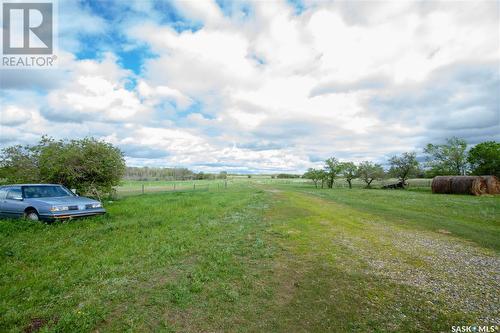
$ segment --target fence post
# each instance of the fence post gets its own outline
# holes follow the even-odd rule
[[[145,187],[143,183],[142,185],[142,194],[146,193],[145,192]]]
[[[174,186],[174,192],[176,189],[176,183],[174,181],[173,188]]]
[[[193,190],[196,190],[196,184],[193,184]]]

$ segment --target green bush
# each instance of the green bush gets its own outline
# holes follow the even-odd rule
[[[0,177],[9,183],[53,183],[62,184],[71,189],[76,189],[80,193],[99,197],[105,194],[110,194],[114,186],[118,185],[125,172],[125,163],[123,154],[120,150],[109,143],[92,138],[86,138],[78,140],[57,140],[47,137],[43,137],[37,145],[14,146],[3,149],[0,157]]]

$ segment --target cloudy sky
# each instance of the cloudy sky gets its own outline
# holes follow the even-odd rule
[[[16,144],[35,143],[44,133],[57,138],[99,137],[118,146],[125,152],[128,165],[184,166],[203,171],[262,172],[301,172],[331,156],[344,160],[385,162],[389,156],[406,151],[420,151],[427,142],[439,143],[452,136],[459,136],[471,143],[500,139],[500,1],[472,2],[290,1],[111,1],[59,1],[58,5],[58,68],[39,70],[0,69],[0,148]]]

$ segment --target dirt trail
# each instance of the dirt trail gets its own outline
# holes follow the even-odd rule
[[[286,205],[307,209],[309,213],[308,219],[321,230],[314,238],[314,242],[321,242],[328,248],[328,242],[334,246],[340,245],[348,249],[357,259],[366,263],[363,269],[366,274],[373,274],[389,279],[394,282],[417,288],[430,295],[430,300],[434,297],[446,300],[450,307],[457,311],[471,314],[481,322],[500,325],[500,257],[492,250],[488,250],[442,232],[425,231],[402,227],[385,221],[376,215],[358,211],[353,208],[311,195],[297,192],[275,192],[276,200],[287,201]],[[349,270],[350,262],[341,260],[336,263]],[[292,234],[296,232],[292,229],[282,232]],[[322,251],[317,251],[318,256],[324,255]],[[352,269],[359,269],[354,264]]]

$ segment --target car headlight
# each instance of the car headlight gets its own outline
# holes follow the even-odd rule
[[[103,205],[99,202],[95,203],[93,203],[92,206],[92,208],[101,208],[102,206]]]
[[[69,210],[68,206],[54,206],[50,208],[50,211],[55,212],[61,211],[65,211]]]

